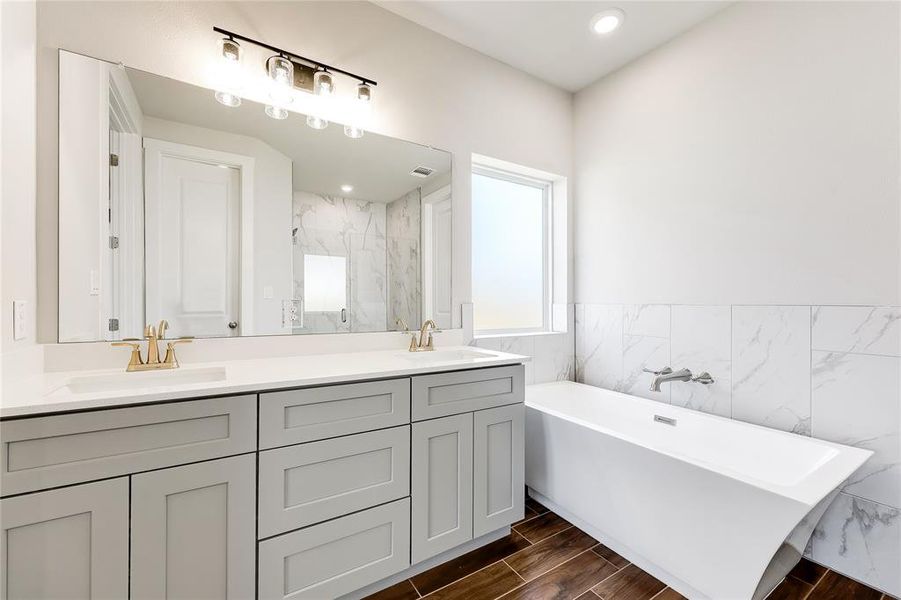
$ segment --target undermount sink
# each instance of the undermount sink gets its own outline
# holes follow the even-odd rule
[[[223,367],[210,367],[208,368],[183,368],[167,370],[140,372],[127,372],[76,377],[71,378],[64,387],[73,393],[90,393],[120,391],[167,386],[206,383],[225,380],[227,370]]]
[[[439,350],[419,352],[409,352],[405,353],[406,357],[413,360],[427,362],[433,362],[456,361],[493,358],[496,356],[489,353],[466,349],[456,349],[452,350]]]

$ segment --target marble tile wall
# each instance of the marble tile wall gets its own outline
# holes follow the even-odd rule
[[[304,192],[294,192],[292,225],[293,231],[294,299],[302,299],[304,291],[303,271],[304,255],[308,253],[348,257],[347,274],[348,322],[341,322],[338,313],[305,313],[303,328],[295,328],[295,332],[334,332],[347,331],[360,332],[385,331],[387,322],[387,265],[386,204]]]
[[[412,328],[418,327],[421,323],[420,247],[421,229],[421,189],[415,189],[402,197],[387,204],[386,213],[387,222],[388,282],[388,307],[387,322],[390,329],[403,330],[396,325],[398,317],[402,319]]]
[[[574,345],[575,341],[574,328],[574,305],[570,304],[567,308],[567,331],[527,335],[479,338],[472,341],[472,345],[481,348],[530,356],[532,360],[526,364],[525,377],[526,385],[564,380],[574,381],[575,368]]]
[[[874,450],[875,455],[850,479],[818,525],[809,552],[814,560],[896,596],[901,596],[901,338],[901,307],[612,305],[578,304],[575,308],[575,380],[721,416]],[[686,367],[696,373],[706,369],[716,380],[712,385],[674,383],[659,393],[649,392],[650,376],[641,369],[659,369],[668,365],[675,369]]]

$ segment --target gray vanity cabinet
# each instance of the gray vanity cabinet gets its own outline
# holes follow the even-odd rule
[[[473,413],[467,413],[412,424],[412,459],[411,498],[412,562],[417,563],[468,541],[473,538]]]
[[[119,599],[128,597],[129,478],[114,479],[3,499],[0,504],[3,526],[0,554],[1,576],[0,596],[3,600],[52,598]]]
[[[507,366],[412,377],[411,389],[412,419],[411,499],[412,563],[417,563],[451,549],[463,543],[511,524],[523,517],[524,487],[524,367],[520,365]]]
[[[511,365],[297,389],[0,420],[0,490],[9,496],[1,499],[0,600],[82,598],[161,600],[332,598],[350,594],[472,540],[510,525],[523,516],[523,365]]]
[[[474,412],[473,434],[473,537],[476,538],[522,519],[524,515],[524,404],[515,404]]]
[[[255,515],[256,459],[252,454],[137,474],[132,477],[131,536],[131,599],[136,600],[157,600],[173,598],[197,600],[253,598],[255,591]]]

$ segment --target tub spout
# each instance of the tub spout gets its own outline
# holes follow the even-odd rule
[[[666,367],[660,371],[655,371],[644,369],[644,371],[655,375],[649,391],[660,392],[660,384],[675,381],[681,381],[686,382],[692,380],[693,376],[689,369],[682,369],[674,372],[670,367]]]

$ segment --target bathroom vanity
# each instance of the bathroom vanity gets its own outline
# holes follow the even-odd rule
[[[38,402],[3,407],[2,450],[2,597],[181,598],[338,598],[405,571],[438,555],[446,556],[523,518],[523,357],[461,348],[428,353],[436,356],[411,359],[405,352],[391,351],[269,360],[267,369],[251,360],[225,364],[221,379],[172,385],[152,379],[135,389],[138,373],[124,375],[117,391],[113,374],[57,376]],[[212,367],[183,367],[180,373],[207,372]]]

